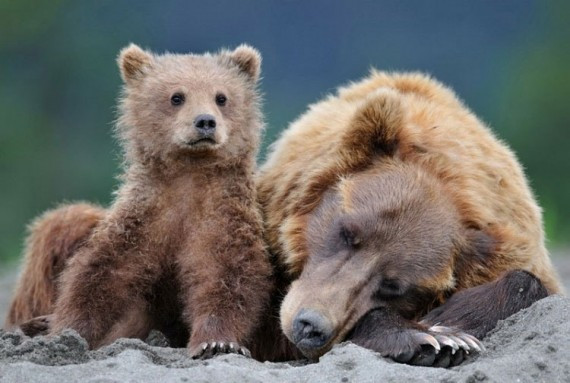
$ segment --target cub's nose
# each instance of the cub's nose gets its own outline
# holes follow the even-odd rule
[[[216,125],[216,121],[214,116],[210,114],[201,114],[196,117],[194,121],[194,125],[198,132],[206,135],[210,135],[214,133]]]
[[[302,309],[295,318],[293,322],[293,342],[301,349],[318,349],[325,345],[329,341],[333,334],[333,329],[329,320],[315,310],[307,309]]]

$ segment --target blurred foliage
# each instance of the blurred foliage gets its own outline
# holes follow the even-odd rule
[[[445,0],[437,3],[420,0],[396,1],[237,1],[195,2],[180,0],[151,1],[101,0],[95,2],[54,0],[47,1],[0,0],[0,262],[17,257],[21,252],[26,223],[45,210],[65,201],[87,200],[107,204],[111,199],[119,164],[118,149],[110,133],[120,81],[114,60],[119,49],[132,41],[156,51],[199,52],[234,46],[246,41],[263,52],[263,87],[268,127],[262,154],[283,128],[314,102],[337,86],[365,75],[371,66],[391,70],[422,70],[450,85],[520,156],[543,207],[549,238],[556,244],[568,243],[570,231],[570,155],[565,144],[570,140],[568,103],[570,86],[569,5],[567,1],[514,0],[498,1]]]
[[[527,35],[526,48],[508,60],[505,70],[506,75],[501,96],[493,113],[503,136],[516,150],[530,177],[533,187],[544,210],[546,228],[551,242],[570,242],[570,151],[565,147],[570,141],[570,50],[569,46],[570,32],[570,2],[560,1],[545,3],[544,14],[544,33],[539,35]]]

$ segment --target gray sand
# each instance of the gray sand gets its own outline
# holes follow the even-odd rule
[[[0,382],[219,382],[409,382],[421,381],[435,382],[570,382],[570,298],[552,295],[502,322],[483,342],[487,349],[483,354],[471,358],[458,367],[449,369],[414,367],[394,363],[373,352],[348,343],[337,346],[317,363],[262,363],[236,355],[223,355],[207,361],[192,361],[186,355],[185,350],[164,347],[164,342],[157,333],[146,342],[122,339],[97,351],[88,351],[85,341],[71,330],[52,338],[40,337],[31,339],[18,333],[0,332]],[[0,278],[0,319],[4,315],[5,307],[1,307],[14,277]],[[568,281],[565,271],[559,268],[564,280]],[[564,267],[570,263],[564,259]]]
[[[0,333],[0,381],[5,382],[81,382],[219,382],[382,382],[428,381],[447,382],[476,382],[480,381],[499,382],[570,382],[570,349],[567,344],[570,337],[570,299],[557,296],[552,296],[500,323],[498,327],[484,342],[487,349],[482,355],[466,362],[461,366],[449,369],[412,367],[391,362],[370,351],[351,344],[341,344],[320,359],[320,363],[292,365],[288,364],[262,363],[236,355],[228,355],[205,361],[193,361],[186,356],[185,350],[152,346],[139,340],[120,340],[97,351],[88,351],[85,341],[72,331],[68,331],[57,337],[31,339],[15,333]]]

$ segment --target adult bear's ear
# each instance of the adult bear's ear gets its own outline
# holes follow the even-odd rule
[[[127,84],[132,84],[141,79],[152,64],[153,60],[153,55],[136,45],[131,43],[130,45],[122,49],[118,57],[118,63],[123,81]]]
[[[349,162],[365,163],[370,161],[378,155],[386,155],[391,156],[395,155],[401,143],[401,139],[405,117],[400,94],[395,90],[387,88],[381,88],[366,97],[358,108],[349,122],[341,140],[341,146],[340,150],[341,158],[345,158]]]
[[[261,63],[262,59],[260,53],[254,48],[246,44],[242,44],[233,51],[229,53],[229,57],[230,61],[238,67],[240,71],[247,75],[253,82],[257,82],[259,78],[261,67]]]

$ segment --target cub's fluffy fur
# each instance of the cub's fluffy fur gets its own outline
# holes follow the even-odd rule
[[[162,330],[174,344],[188,343],[192,356],[207,356],[219,352],[247,352],[245,348],[269,299],[271,270],[262,241],[262,224],[256,201],[256,192],[252,180],[262,125],[258,84],[261,56],[253,48],[243,45],[232,51],[201,55],[185,54],[154,55],[132,44],[121,52],[118,61],[125,87],[121,98],[117,134],[124,150],[124,174],[114,202],[107,210],[87,204],[66,205],[45,214],[31,226],[26,248],[25,263],[6,324],[12,328],[34,317],[50,314],[51,334],[68,327],[77,330],[94,349],[121,337],[145,337],[152,328]],[[209,129],[203,129],[203,118],[209,121]]]

